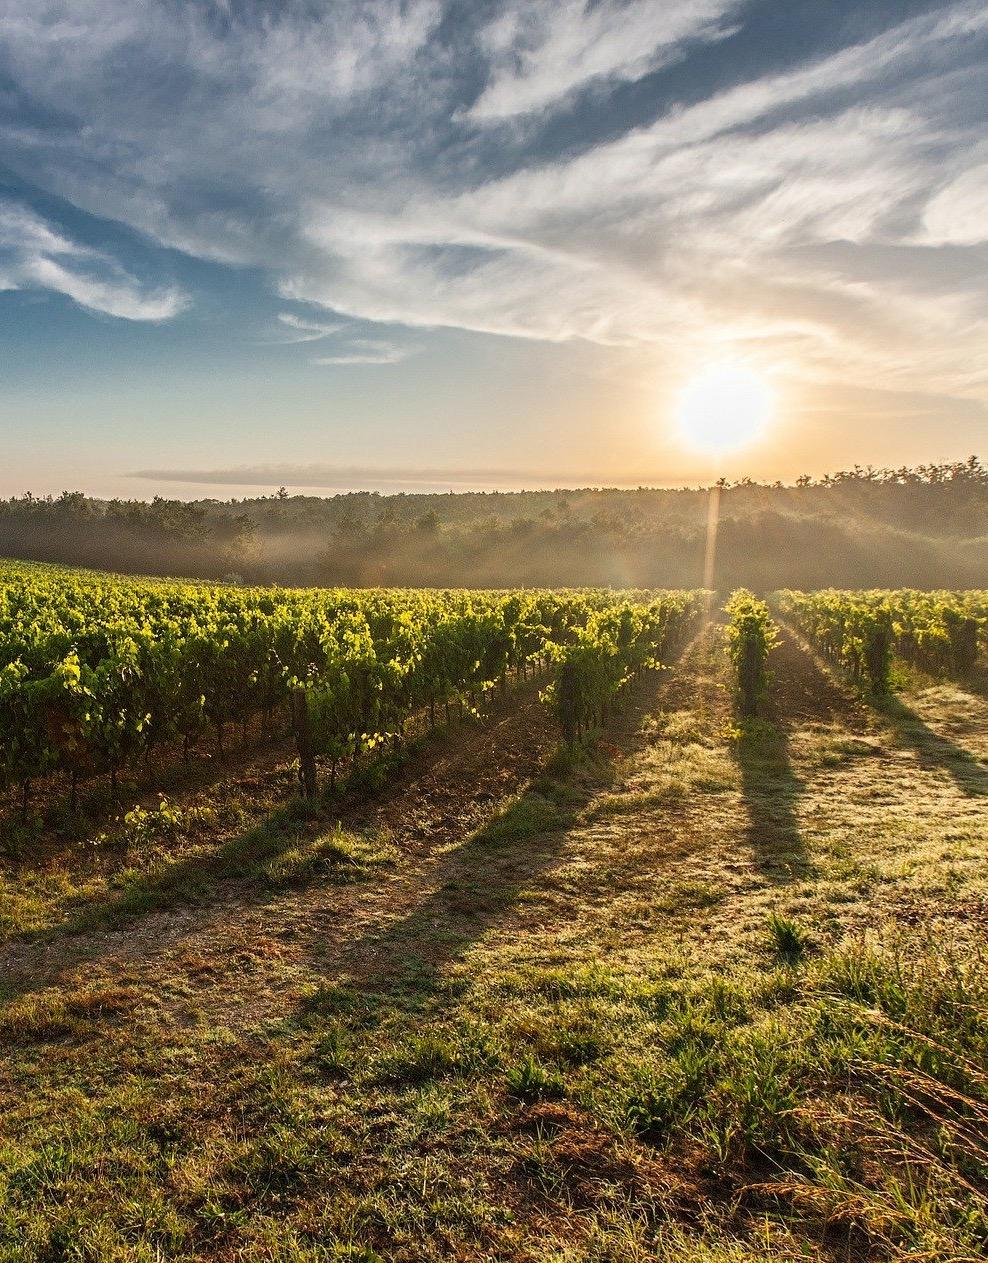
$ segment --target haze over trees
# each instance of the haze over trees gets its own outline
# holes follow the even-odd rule
[[[275,494],[246,500],[184,502],[156,497],[150,502],[93,499],[75,491],[41,499],[30,494],[0,502],[0,555],[124,571],[215,578],[234,573],[252,582],[430,586],[598,585],[682,587],[701,581],[710,497],[709,489],[585,488],[574,490],[387,495],[361,491],[327,497]],[[756,588],[843,586],[984,587],[988,582],[988,469],[974,456],[965,462],[883,470],[861,467],[791,484],[720,483],[716,586]]]

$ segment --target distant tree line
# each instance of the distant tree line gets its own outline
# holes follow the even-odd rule
[[[274,494],[245,500],[145,501],[96,500],[75,492],[44,498],[28,495],[0,502],[0,554],[127,571],[213,578],[235,573],[252,582],[433,586],[583,585],[680,586],[700,582],[711,488],[597,488],[545,491],[386,495],[364,491],[326,497],[289,495],[283,488]],[[964,462],[896,469],[858,467],[791,485],[720,481],[716,488],[720,510],[715,581],[720,587],[919,586],[988,586],[988,470],[975,456]]]
[[[77,492],[63,492],[59,497],[26,495],[0,501],[0,555],[136,573],[172,573],[183,576],[221,577],[227,571],[256,561],[257,529],[248,514],[214,513],[207,503],[170,500],[157,496],[151,501],[98,500]]]

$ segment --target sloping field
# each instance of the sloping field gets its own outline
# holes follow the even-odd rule
[[[670,670],[633,684],[587,754],[562,755],[536,683],[520,684],[487,715],[433,735],[387,779],[302,805],[286,750],[273,743],[218,768],[199,767],[98,839],[62,837],[4,858],[0,1099],[0,1258],[12,1260],[515,1260],[536,1263],[618,1260],[981,1259],[988,1240],[988,700],[972,686],[928,685],[871,706],[845,688],[788,629],[770,656],[771,685],[762,718],[738,726],[721,626],[707,623]]]

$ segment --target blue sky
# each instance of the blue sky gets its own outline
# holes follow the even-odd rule
[[[673,0],[465,3],[438,0],[308,3],[0,0],[0,421],[5,437],[0,494],[79,488],[106,495],[232,495],[277,487],[452,487],[699,481],[720,473],[786,477],[867,462],[894,464],[986,454],[988,386],[988,9],[980,3]],[[677,440],[676,399],[693,376],[721,360],[740,361],[772,385],[776,415],[758,443],[716,462]]]

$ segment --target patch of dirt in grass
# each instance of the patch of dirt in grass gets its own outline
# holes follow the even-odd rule
[[[685,1220],[699,1217],[700,1208],[708,1199],[708,1190],[695,1178],[646,1146],[618,1139],[588,1112],[565,1102],[540,1102],[524,1108],[510,1125],[522,1140],[512,1174],[529,1192],[550,1186],[557,1200],[562,1200],[579,1212],[609,1208],[617,1201],[629,1198],[658,1212]]]

